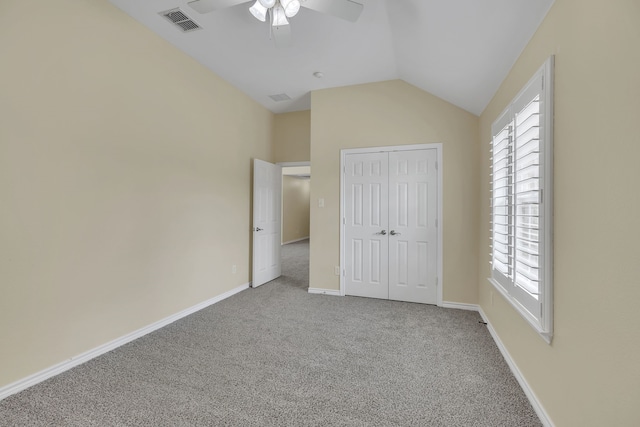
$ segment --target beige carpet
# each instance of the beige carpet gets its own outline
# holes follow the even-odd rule
[[[541,424],[508,368],[477,313],[416,304],[360,298],[311,295],[306,292],[308,272],[308,241],[284,246],[283,277],[258,288],[248,290],[0,402],[0,425],[5,426],[537,426]]]

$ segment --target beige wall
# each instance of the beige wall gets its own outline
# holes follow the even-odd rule
[[[250,170],[252,157],[270,160],[273,115],[105,1],[38,1],[2,0],[0,10],[0,218],[0,387],[67,359],[245,283],[249,281]],[[231,274],[232,264],[238,265],[238,273]]]
[[[282,218],[283,222],[282,233],[282,242],[285,243],[309,237],[310,211],[309,213],[310,180],[285,175],[283,178],[283,191],[282,195],[283,205],[283,213]]]
[[[480,304],[521,371],[553,421],[558,426],[640,426],[640,335],[636,326],[640,323],[640,262],[639,253],[640,183],[638,118],[640,107],[640,2],[633,0],[558,0],[481,117],[481,220],[479,292]],[[552,345],[547,345],[502,298],[488,283],[488,160],[491,123],[550,54],[555,54],[555,137],[554,258],[555,334]],[[495,294],[492,306],[490,293]]]
[[[310,122],[311,114],[309,110],[300,111],[275,115],[274,128],[274,162],[301,162],[310,160]]]
[[[479,175],[478,118],[471,114],[404,82],[392,81],[324,90],[312,93],[311,144],[311,159],[313,170],[313,183],[311,191],[311,242],[310,287],[339,290],[339,278],[334,275],[334,266],[339,265],[339,215],[340,149],[366,147],[443,142],[443,170],[444,300],[463,303],[477,303],[477,259],[478,225],[477,213],[479,204],[477,181]],[[325,198],[325,208],[319,208],[316,200]]]

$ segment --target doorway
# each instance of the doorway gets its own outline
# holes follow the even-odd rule
[[[306,271],[304,283],[305,291],[308,287],[310,220],[310,196],[311,174],[310,162],[296,162],[294,163],[279,163],[282,168],[282,234],[281,238],[282,248],[282,267],[283,275],[290,274],[297,277],[303,275],[301,271]]]
[[[405,146],[379,147],[365,149],[341,150],[341,227],[340,231],[342,272],[340,280],[341,294],[431,304],[442,304],[442,280],[441,193],[441,143]]]
[[[282,234],[281,243],[285,245],[310,238],[310,187],[311,169],[307,161],[307,165],[301,165],[297,162],[294,167],[287,164],[279,164],[282,168]]]
[[[310,162],[272,164],[258,159],[254,159],[253,174],[253,246],[252,287],[257,287],[279,277],[291,267],[296,271],[296,276],[300,276],[300,271],[306,269],[308,275],[308,254],[310,222],[309,202],[310,188]],[[283,245],[298,243],[300,254],[286,252],[288,248]],[[307,256],[293,256],[303,254],[306,249]],[[282,264],[287,262],[291,262],[290,267]],[[305,280],[308,288],[308,276]],[[282,255],[284,249],[287,256]],[[303,259],[306,265],[302,266]]]

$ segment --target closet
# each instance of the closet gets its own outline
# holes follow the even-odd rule
[[[343,152],[343,230],[344,292],[348,295],[433,304],[437,304],[438,268],[438,153],[436,148],[393,151],[369,152]]]

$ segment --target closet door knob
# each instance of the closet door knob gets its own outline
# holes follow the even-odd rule
[[[399,235],[402,233],[396,232],[394,231],[396,230],[392,230],[390,231],[390,235],[396,236],[394,235]]]

